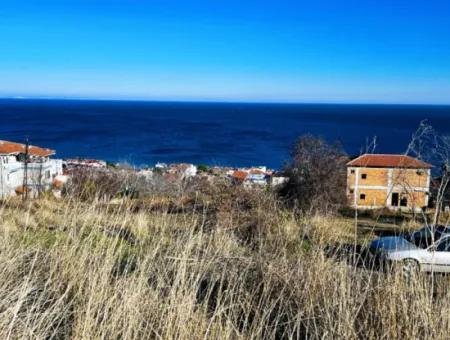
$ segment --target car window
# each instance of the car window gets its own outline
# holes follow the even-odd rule
[[[447,237],[438,244],[436,248],[436,251],[450,251],[450,238],[448,237]]]
[[[435,227],[435,231],[440,233],[444,233],[445,232],[447,228],[445,226],[439,225]]]
[[[412,233],[409,238],[407,238],[409,241],[413,243],[417,246],[421,248],[426,248],[432,244],[433,242],[433,235],[430,227],[424,227]],[[439,239],[440,234],[438,237],[434,237],[435,240]]]
[[[420,229],[415,232],[417,238],[418,237],[426,237],[431,236],[431,228],[427,227],[425,227]]]
[[[426,226],[408,235],[405,235],[405,238],[417,246],[421,248],[427,248],[440,239],[444,235],[450,232],[449,227],[438,225],[433,228],[432,226]],[[434,232],[434,236],[433,234],[432,230]]]
[[[450,233],[450,228],[446,227],[443,227],[441,233],[442,234],[446,234]]]

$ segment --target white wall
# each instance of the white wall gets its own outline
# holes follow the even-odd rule
[[[0,197],[15,195],[16,188],[23,185],[24,177],[24,163],[18,162],[14,156],[10,156],[0,155]],[[43,186],[43,189],[48,189],[51,187],[54,177],[63,173],[62,164],[62,160],[54,159],[46,159],[41,163],[28,163],[28,186],[35,191],[39,189],[39,184]]]

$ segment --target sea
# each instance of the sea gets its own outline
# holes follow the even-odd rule
[[[0,140],[23,142],[28,139],[31,144],[55,149],[59,158],[92,158],[125,163],[140,167],[151,166],[159,162],[171,163],[184,162],[199,164],[240,167],[264,165],[274,169],[280,169],[289,161],[290,151],[298,137],[307,133],[322,137],[329,142],[339,141],[349,156],[361,154],[376,140],[375,153],[403,153],[420,123],[425,120],[440,133],[450,134],[450,106],[424,105],[294,104],[223,103],[197,102],[159,102],[127,101],[0,99]]]

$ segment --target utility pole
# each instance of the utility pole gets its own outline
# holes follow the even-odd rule
[[[4,197],[4,189],[3,166],[4,168],[3,162],[4,162],[2,158],[0,156],[0,184],[1,198],[3,201]]]
[[[40,199],[42,191],[43,184],[42,186],[43,169],[42,160],[39,164],[39,168],[38,183],[38,196]]]
[[[25,150],[24,170],[23,187],[23,196],[22,196],[24,201],[27,200],[28,196],[28,164],[29,146],[29,142],[28,138],[26,139]]]

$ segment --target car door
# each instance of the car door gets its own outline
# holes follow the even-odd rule
[[[431,257],[431,270],[437,272],[450,272],[450,237],[445,237],[437,242],[436,244],[428,249],[430,253]]]

